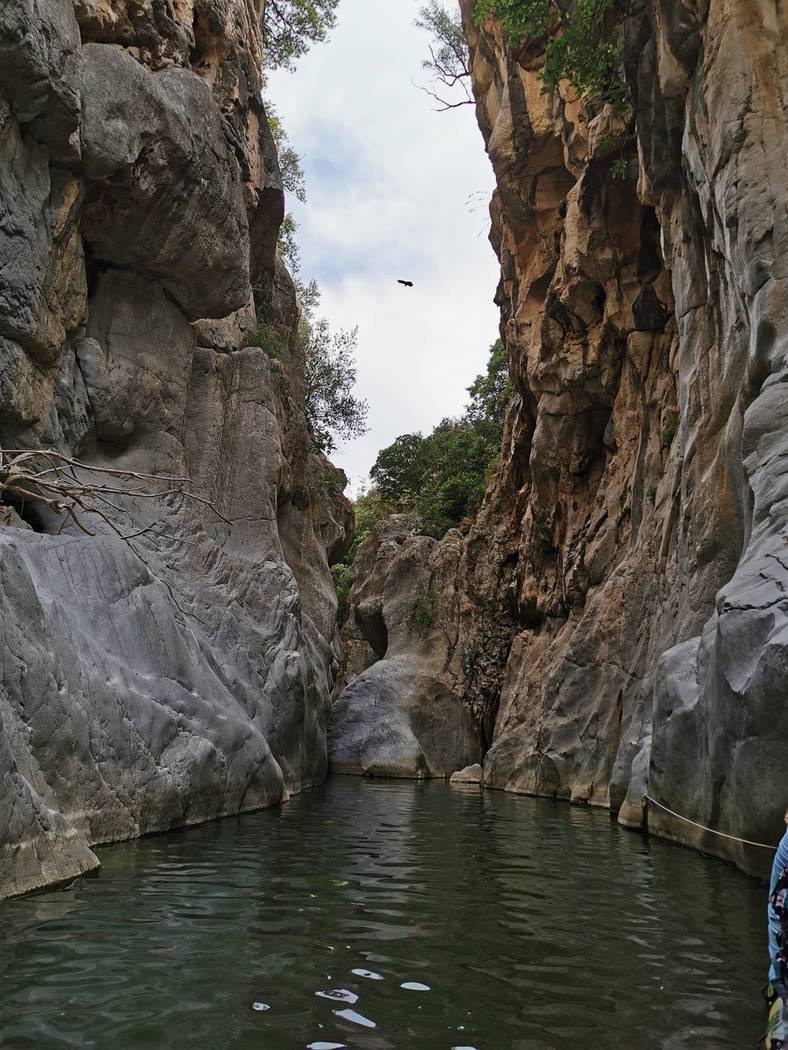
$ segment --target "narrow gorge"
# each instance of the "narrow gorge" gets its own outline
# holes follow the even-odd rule
[[[760,992],[767,978],[786,1030],[761,1045],[788,1045],[775,876],[767,936],[765,886],[788,807],[788,18],[785,0],[264,0],[0,0],[0,988],[1,1050],[95,1048],[358,1050],[704,1050],[754,1045],[766,1019]],[[417,68],[468,94],[455,105],[428,87],[427,95],[468,122],[486,183],[480,244],[492,269],[458,248],[457,170],[473,164],[407,107]],[[455,490],[431,519],[415,480],[395,499],[384,487],[386,454],[420,446],[433,489],[448,461]],[[412,427],[417,396],[444,419],[383,449],[358,489],[343,448],[374,418],[369,441]],[[466,387],[462,343],[500,320],[485,372]],[[312,123],[298,125],[282,78],[312,47],[327,58],[291,94]],[[331,306],[352,304],[360,318],[318,317],[319,285],[300,276],[300,251]],[[449,418],[434,377],[472,395],[463,415]],[[304,157],[324,179],[304,223]],[[354,356],[374,341],[373,386]]]
[[[494,15],[478,20],[472,0],[461,2],[478,123],[496,176],[491,238],[502,273],[496,294],[512,389],[499,459],[476,521],[434,540],[409,513],[379,521],[356,555],[350,622],[340,641],[330,568],[353,542],[353,514],[341,473],[316,449],[307,423],[297,293],[276,245],[285,210],[281,172],[264,105],[260,0],[17,0],[0,11],[0,359],[2,681],[0,685],[0,896],[15,895],[95,868],[94,846],[276,804],[334,772],[438,778],[479,762],[484,787],[602,806],[621,824],[691,845],[762,876],[767,855],[737,839],[772,842],[780,826],[788,780],[788,414],[788,24],[776,0],[646,0],[622,22],[628,107],[597,103],[567,85],[543,91],[544,40],[513,42]],[[63,472],[89,496],[87,509],[45,487]],[[282,352],[258,346],[263,323]],[[18,473],[32,462],[40,473],[33,483]]]
[[[348,772],[445,776],[466,763],[483,761],[484,786],[605,806],[619,821],[730,859],[750,873],[765,874],[772,855],[738,838],[770,843],[780,830],[788,778],[788,619],[788,451],[786,444],[788,181],[788,23],[779,3],[732,0],[658,0],[642,5],[625,23],[624,61],[630,108],[592,103],[564,83],[557,92],[543,92],[544,42],[512,46],[494,17],[477,24],[471,0],[462,2],[478,122],[496,175],[491,238],[502,267],[497,295],[512,385],[500,461],[475,524],[436,540],[417,535],[419,523],[400,518],[378,526],[357,554],[345,688],[332,709],[329,736],[333,769]],[[431,619],[413,620],[414,599],[431,595]]]

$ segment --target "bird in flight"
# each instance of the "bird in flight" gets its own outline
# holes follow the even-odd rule
[[[407,287],[413,287],[413,282],[408,280],[398,279],[397,278],[397,283]]]

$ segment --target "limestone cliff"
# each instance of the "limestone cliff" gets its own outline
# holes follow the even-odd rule
[[[341,556],[351,523],[348,503],[325,480],[334,469],[312,453],[303,410],[303,364],[293,286],[275,251],[284,205],[278,164],[261,99],[259,11],[251,0],[20,0],[0,10],[0,445],[6,449],[53,448],[92,466],[184,479],[201,503],[176,494],[148,501],[125,488],[103,510],[130,540],[122,540],[94,513],[80,518],[90,535],[29,501],[3,507],[0,531],[0,895],[22,891],[96,866],[90,846],[273,803],[325,775],[325,721],[332,675],[335,602],[327,555]],[[273,326],[283,350],[278,361],[253,345],[255,311]]]
[[[438,588],[447,565],[456,566],[433,637],[445,657],[434,675],[463,697],[486,738],[485,785],[606,805],[623,823],[635,826],[645,821],[644,794],[698,822],[766,843],[779,834],[788,781],[788,387],[788,21],[780,5],[764,0],[649,0],[629,22],[626,54],[632,113],[623,117],[575,97],[569,88],[543,95],[539,75],[545,56],[533,43],[512,50],[492,17],[476,28],[470,0],[462,0],[478,119],[498,182],[492,205],[492,240],[502,266],[497,294],[514,393],[508,410],[500,466],[477,523],[466,538],[451,533],[427,563]],[[648,826],[666,836],[730,857],[746,869],[762,872],[769,854],[700,831],[649,805]]]

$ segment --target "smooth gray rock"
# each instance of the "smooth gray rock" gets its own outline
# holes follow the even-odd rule
[[[127,531],[153,530],[127,545],[89,515],[84,522],[97,535],[90,538],[72,528],[63,537],[0,528],[3,675],[0,687],[5,786],[0,814],[1,893],[17,892],[83,871],[92,862],[86,846],[267,805],[325,775],[325,726],[333,651],[302,611],[297,584],[278,543],[275,489],[282,455],[271,361],[260,351],[251,349],[230,356],[201,351],[180,388],[184,436],[146,428],[151,417],[136,415],[135,442],[123,453],[95,463],[192,477],[194,489],[235,522],[230,528],[208,508],[179,499],[152,503],[116,496],[112,518]],[[109,373],[118,343],[109,338]],[[118,303],[117,322],[124,328],[124,306]],[[131,285],[125,304],[135,301]],[[175,309],[163,299],[160,310]]]
[[[222,117],[205,82],[187,69],[171,68],[152,74],[129,54],[104,44],[90,44],[83,48],[82,77],[83,109],[81,132],[85,176],[90,183],[82,214],[82,233],[96,258],[135,270],[161,282],[191,320],[208,317],[223,317],[244,305],[249,295],[249,234],[238,162],[227,140]]]
[[[326,719],[334,671],[335,597],[327,564],[350,543],[352,511],[341,493],[345,477],[312,451],[304,414],[304,360],[294,288],[274,250],[284,205],[276,156],[259,93],[259,33],[253,14],[230,0],[207,0],[198,11],[143,1],[132,6],[78,2],[82,48],[70,1],[21,0],[0,10],[0,442],[3,448],[54,448],[89,465],[160,477],[157,498],[144,498],[145,479],[113,474],[116,492],[88,497],[77,524],[9,492],[0,518],[0,897],[66,879],[97,866],[90,846],[275,803],[326,775]],[[286,364],[270,360],[261,349],[239,347],[242,326],[229,314],[252,301],[250,254],[258,298],[291,352]],[[102,476],[80,466],[75,477],[94,483]],[[181,485],[184,478],[195,499],[167,490]],[[172,65],[194,60],[203,75]],[[250,247],[247,211],[254,221],[256,244]],[[211,345],[197,348],[197,333],[207,332]],[[217,326],[189,323],[213,315]]]
[[[350,680],[331,707],[328,741],[330,766],[338,772],[411,777],[443,777],[481,758],[480,729],[456,687],[456,679],[449,668],[455,615],[450,599],[437,597],[456,570],[456,559],[433,564],[434,556],[442,553],[436,540],[418,534],[422,522],[412,515],[399,514],[379,522],[358,550],[354,563],[356,580],[350,596],[351,613],[359,632],[379,659]],[[435,568],[442,574],[434,581]]]
[[[423,671],[418,661],[401,656],[379,661],[353,680],[332,705],[328,731],[330,767],[334,772],[396,777],[445,777],[478,754],[478,731],[469,712],[459,699]]]
[[[75,228],[79,199],[78,181],[69,173],[51,166],[48,148],[21,132],[19,125],[0,95],[0,334],[23,345],[35,361],[45,365],[56,359],[66,335],[84,322],[86,310],[86,285],[82,242]]]

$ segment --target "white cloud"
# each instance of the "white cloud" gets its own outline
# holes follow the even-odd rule
[[[348,472],[354,490],[381,450],[400,434],[417,430],[428,432],[442,417],[458,413],[466,401],[466,388],[486,364],[487,349],[497,336],[498,313],[492,301],[498,278],[497,262],[487,240],[487,202],[495,184],[471,106],[438,114],[430,97],[413,84],[428,82],[421,65],[429,38],[412,24],[421,3],[417,0],[341,0],[332,39],[303,57],[295,74],[279,72],[270,75],[266,94],[275,102],[293,146],[303,157],[309,203],[288,202],[299,224],[302,276],[317,279],[322,291],[321,310],[334,329],[359,327],[357,393],[370,401],[370,432],[331,457]],[[413,280],[413,289],[397,285],[397,278]]]

